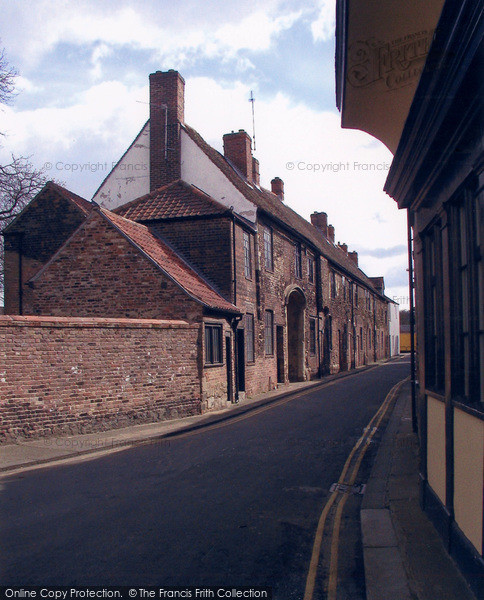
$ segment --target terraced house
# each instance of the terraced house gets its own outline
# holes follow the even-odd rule
[[[269,192],[260,186],[258,161],[252,154],[250,137],[243,129],[223,135],[224,155],[215,150],[184,122],[184,80],[177,71],[156,72],[150,76],[150,119],[89,202],[50,182],[4,233],[6,256],[6,313],[39,316],[183,321],[198,326],[197,359],[199,411],[216,408],[292,381],[302,381],[369,363],[389,355],[389,299],[385,297],[383,278],[369,278],[359,269],[357,252],[349,252],[346,244],[335,244],[335,232],[324,212],[313,213],[310,223],[284,204],[284,182],[275,176]]]

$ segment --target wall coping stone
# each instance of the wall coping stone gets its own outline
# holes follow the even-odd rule
[[[42,316],[7,315],[0,315],[0,327],[47,327],[70,328],[98,328],[151,329],[198,329],[200,324],[191,324],[182,320],[133,319],[123,318],[70,317]]]

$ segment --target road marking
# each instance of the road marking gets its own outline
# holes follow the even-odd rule
[[[326,520],[330,510],[339,495],[340,498],[335,516],[331,541],[330,561],[328,591],[328,600],[336,600],[337,585],[339,537],[342,513],[347,499],[349,495],[348,491],[340,492],[336,489],[331,495],[323,508],[317,527],[305,588],[304,600],[312,600],[313,596],[318,565],[320,561],[321,547]],[[353,485],[362,461],[372,439],[375,434],[391,403],[401,387],[409,379],[408,377],[394,385],[364,430],[361,436],[352,449],[345,463],[337,484]],[[348,482],[345,482],[346,475],[353,459],[360,446],[361,449]]]

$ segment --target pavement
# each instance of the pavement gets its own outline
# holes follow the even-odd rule
[[[418,441],[412,430],[411,412],[411,389],[408,381],[400,390],[381,441],[366,488],[361,507],[361,523],[367,600],[477,600],[454,562],[447,553],[439,536],[419,504]],[[257,396],[218,412],[157,423],[130,426],[126,428],[88,434],[38,439],[0,446],[0,476],[70,460],[91,459],[106,453],[122,450],[130,446],[158,443],[180,433],[207,427],[238,416],[299,392],[372,368],[370,366],[350,372],[325,377],[322,381],[294,383],[284,387],[284,391],[278,390]]]
[[[366,488],[360,512],[366,584],[367,600],[477,600],[453,560],[446,551],[440,537],[425,513],[421,510],[419,501],[418,440],[412,429],[411,408],[411,385],[408,381],[401,389],[381,441]]]

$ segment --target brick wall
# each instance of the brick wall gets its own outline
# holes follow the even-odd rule
[[[133,423],[151,422],[201,413],[199,365],[200,326],[178,321],[149,321],[104,319],[2,316],[0,322],[0,441],[65,433],[88,432],[126,426]]]
[[[79,226],[85,218],[84,214],[70,202],[63,198],[55,190],[50,189],[45,191],[42,195],[32,202],[16,223],[11,226],[5,236],[5,314],[19,314],[19,247],[21,247],[21,256],[22,281],[25,282],[37,272]]]
[[[38,315],[154,319],[185,319],[192,322],[201,320],[201,306],[194,301],[135,248],[99,214],[93,216],[76,235],[62,249],[25,294],[25,314]]]
[[[156,222],[152,227],[156,230],[181,254],[194,266],[198,269],[203,276],[219,290],[222,295],[228,299],[232,299],[233,289],[233,279],[231,262],[232,250],[231,236],[232,220],[227,218],[212,218],[187,220]]]

